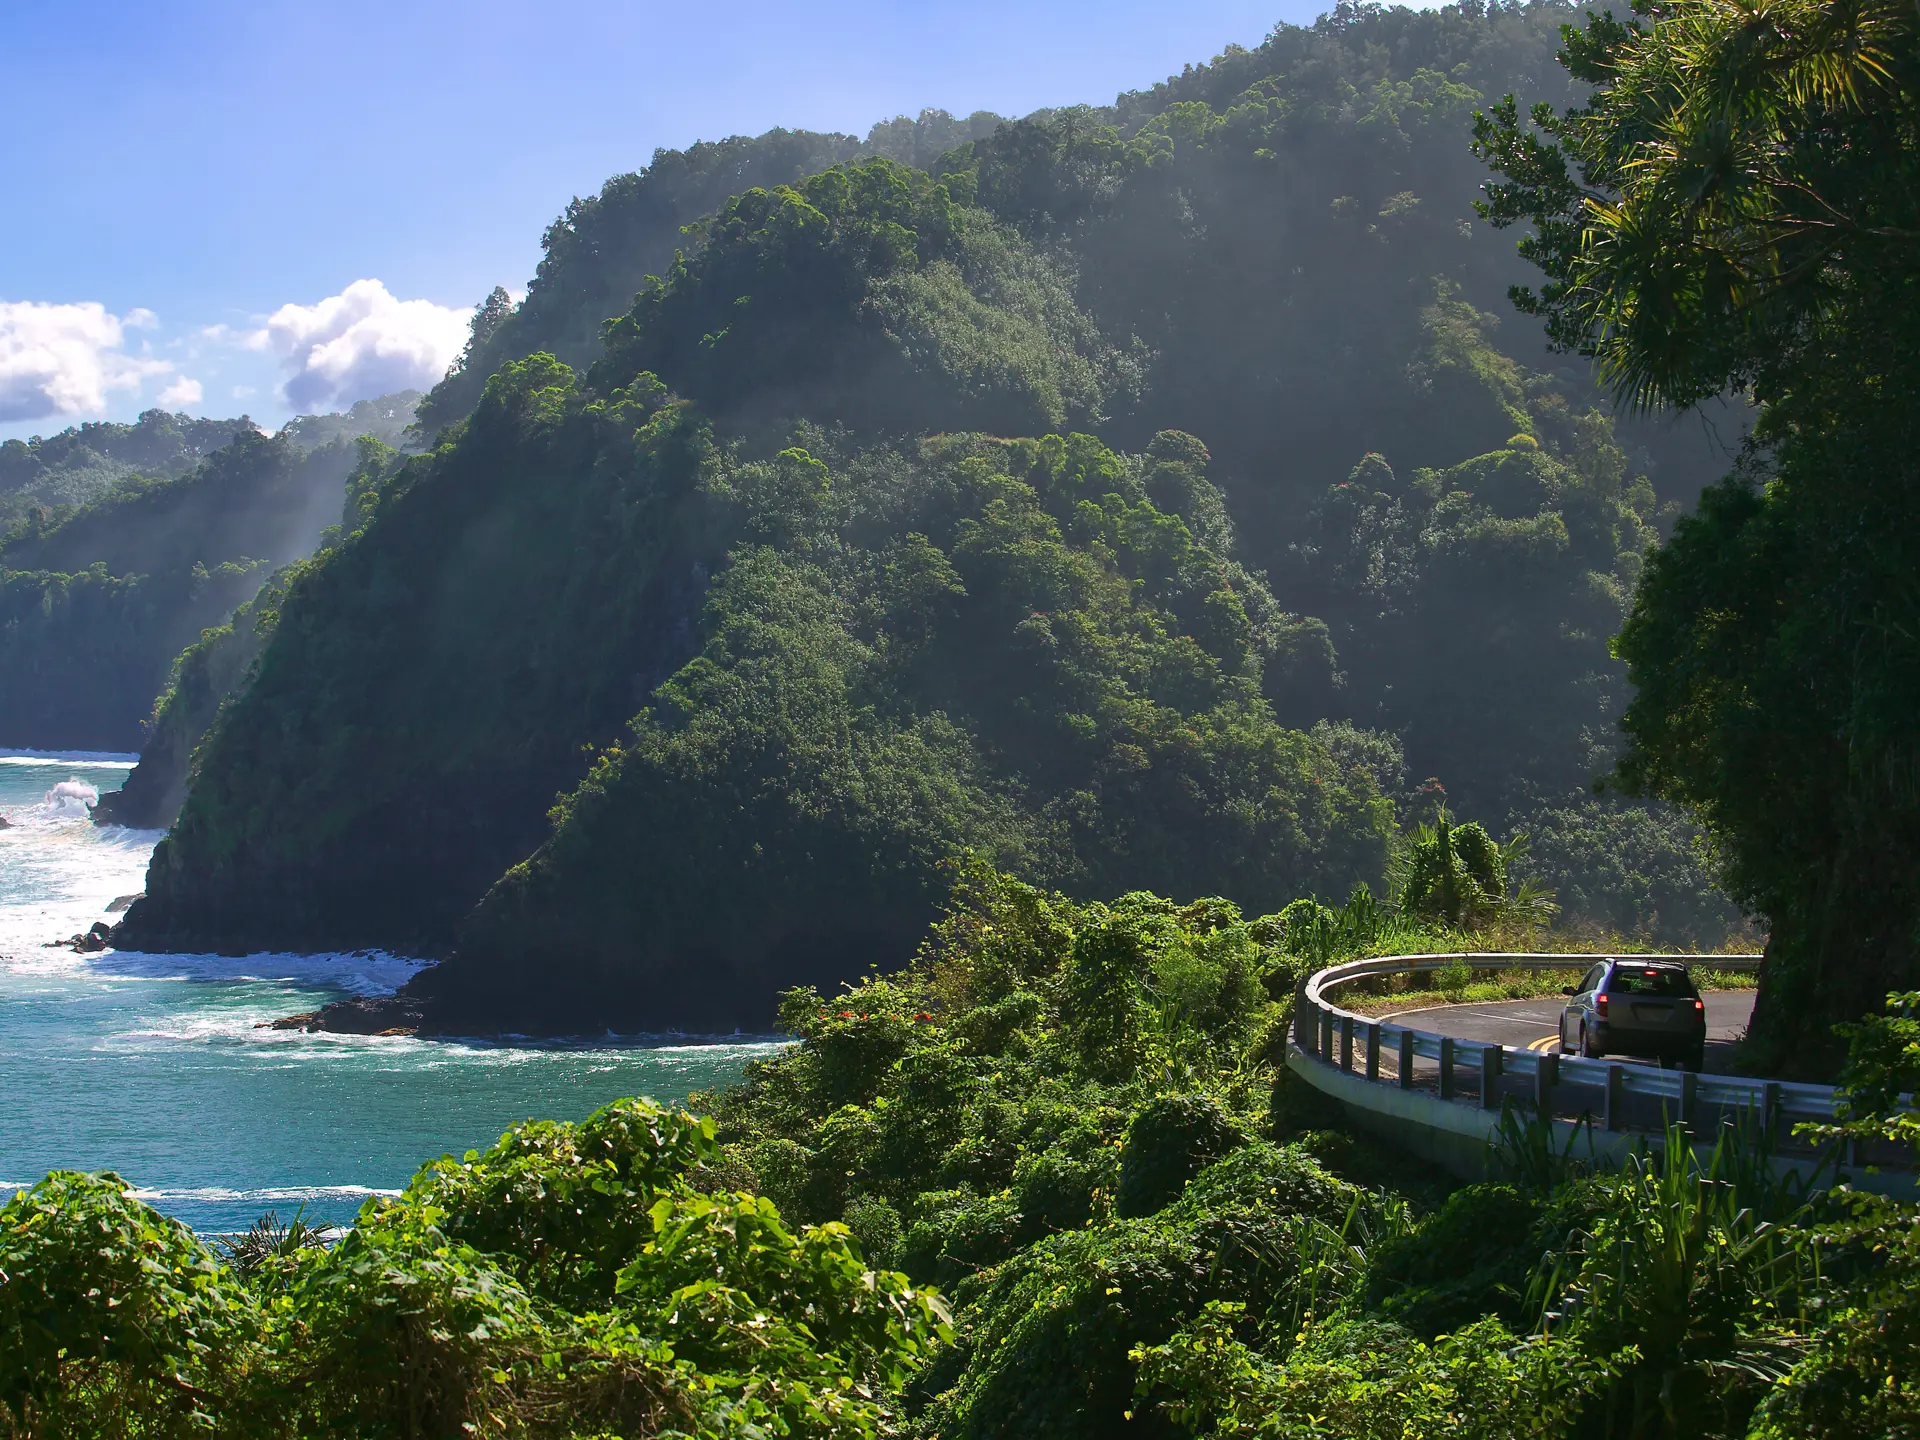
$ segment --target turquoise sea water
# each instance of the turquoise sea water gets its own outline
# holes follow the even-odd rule
[[[93,827],[85,809],[95,795],[121,786],[133,757],[0,755],[0,926],[0,1199],[54,1168],[118,1171],[153,1204],[205,1232],[240,1228],[269,1208],[344,1221],[373,1193],[398,1189],[425,1159],[490,1143],[509,1123],[531,1116],[577,1119],[610,1099],[640,1093],[669,1102],[735,1077],[746,1060],[776,1050],[777,1041],[522,1046],[276,1032],[254,1026],[349,993],[382,993],[405,981],[414,963],[384,954],[211,956],[81,955],[45,943],[87,929],[116,897],[139,891],[157,832]]]

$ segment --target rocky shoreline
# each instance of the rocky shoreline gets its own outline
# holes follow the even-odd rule
[[[377,1036],[413,1036],[421,1033],[426,1021],[425,1009],[418,999],[397,991],[394,995],[375,997],[355,997],[330,1003],[317,1010],[259,1023],[255,1029]]]

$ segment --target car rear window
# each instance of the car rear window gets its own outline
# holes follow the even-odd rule
[[[1659,967],[1622,967],[1615,969],[1606,987],[1608,993],[1674,997],[1693,997],[1696,992],[1686,972],[1680,969]]]

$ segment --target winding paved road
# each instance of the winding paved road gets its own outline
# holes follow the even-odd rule
[[[1558,1052],[1556,1028],[1565,999],[1561,995],[1526,1000],[1417,1007],[1372,1017],[1384,1022],[1411,1024],[1424,1031],[1476,1042],[1498,1042],[1510,1047]],[[1704,993],[1708,1031],[1704,1069],[1713,1073],[1728,1073],[1733,1045],[1749,1024],[1755,992],[1748,990]],[[1626,1056],[1608,1056],[1626,1063],[1655,1063]]]

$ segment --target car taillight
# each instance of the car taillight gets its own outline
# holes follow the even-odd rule
[[[1696,997],[1693,1003],[1696,1012],[1704,1012],[1704,1001]]]
[[[1608,995],[1604,992],[1596,994],[1596,1008],[1602,1014],[1606,1014],[1608,1003]]]

